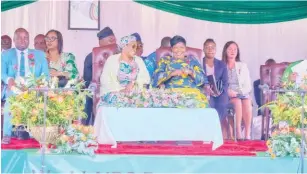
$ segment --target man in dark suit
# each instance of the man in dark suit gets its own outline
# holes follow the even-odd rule
[[[100,31],[97,35],[97,36],[99,40],[99,46],[101,47],[109,45],[116,44],[116,38],[113,32],[109,27],[106,27]],[[83,77],[85,81],[86,88],[88,88],[92,80],[92,52],[86,56],[84,63],[84,68]],[[87,118],[87,119],[82,121],[83,124],[86,125],[92,125],[94,121],[94,120],[91,119],[93,114],[93,99],[87,96],[86,101],[85,111],[88,117]]]

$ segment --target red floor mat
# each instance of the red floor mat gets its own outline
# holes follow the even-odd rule
[[[40,148],[40,146],[38,142],[34,139],[23,140],[19,140],[15,138],[12,138],[10,144],[1,144],[1,148],[4,149],[27,149],[36,148]]]
[[[138,154],[169,155],[210,155],[233,156],[254,156],[256,152],[261,151],[266,151],[267,147],[264,141],[242,141],[238,142],[230,141],[226,141],[222,146],[217,149],[213,151],[211,150],[212,144],[204,144],[201,142],[194,142],[189,145],[178,145],[174,142],[160,142],[156,144],[151,144],[129,143],[119,143],[117,148],[113,148],[109,145],[99,145],[99,149],[95,153],[102,154]],[[28,140],[22,140],[12,139],[11,144],[6,145],[2,143],[2,149],[19,149],[40,148],[39,144],[36,140],[32,139]]]

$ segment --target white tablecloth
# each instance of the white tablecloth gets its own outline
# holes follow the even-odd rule
[[[116,141],[194,141],[213,142],[213,149],[215,149],[223,144],[223,140],[219,118],[216,110],[208,108],[206,109],[191,109],[169,108],[126,108],[104,107],[100,107],[98,110],[94,126],[97,139],[100,144],[111,144],[116,147]]]

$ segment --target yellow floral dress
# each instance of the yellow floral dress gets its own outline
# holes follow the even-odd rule
[[[191,94],[195,94],[198,96],[196,100],[208,101],[206,97],[201,91],[202,85],[209,83],[202,68],[199,62],[193,57],[186,57],[183,59],[179,59],[169,56],[163,57],[159,60],[157,69],[155,71],[153,77],[153,87],[157,87],[164,83],[166,89],[172,89],[176,91],[179,91],[183,93]],[[173,71],[179,69],[190,69],[193,73],[193,77],[187,75],[171,77],[170,75]]]

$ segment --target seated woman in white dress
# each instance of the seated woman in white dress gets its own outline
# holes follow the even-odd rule
[[[99,143],[102,144],[114,144],[114,141],[107,126],[104,121],[102,108],[104,103],[114,102],[116,99],[114,93],[123,92],[130,92],[136,87],[142,87],[145,85],[150,83],[150,77],[142,58],[136,56],[136,52],[137,44],[135,36],[124,36],[120,41],[119,46],[121,50],[121,53],[114,55],[110,56],[105,63],[104,68],[102,74],[100,78],[101,85],[100,90],[101,96],[101,100],[97,106],[97,114],[94,125],[95,130],[95,134]]]

